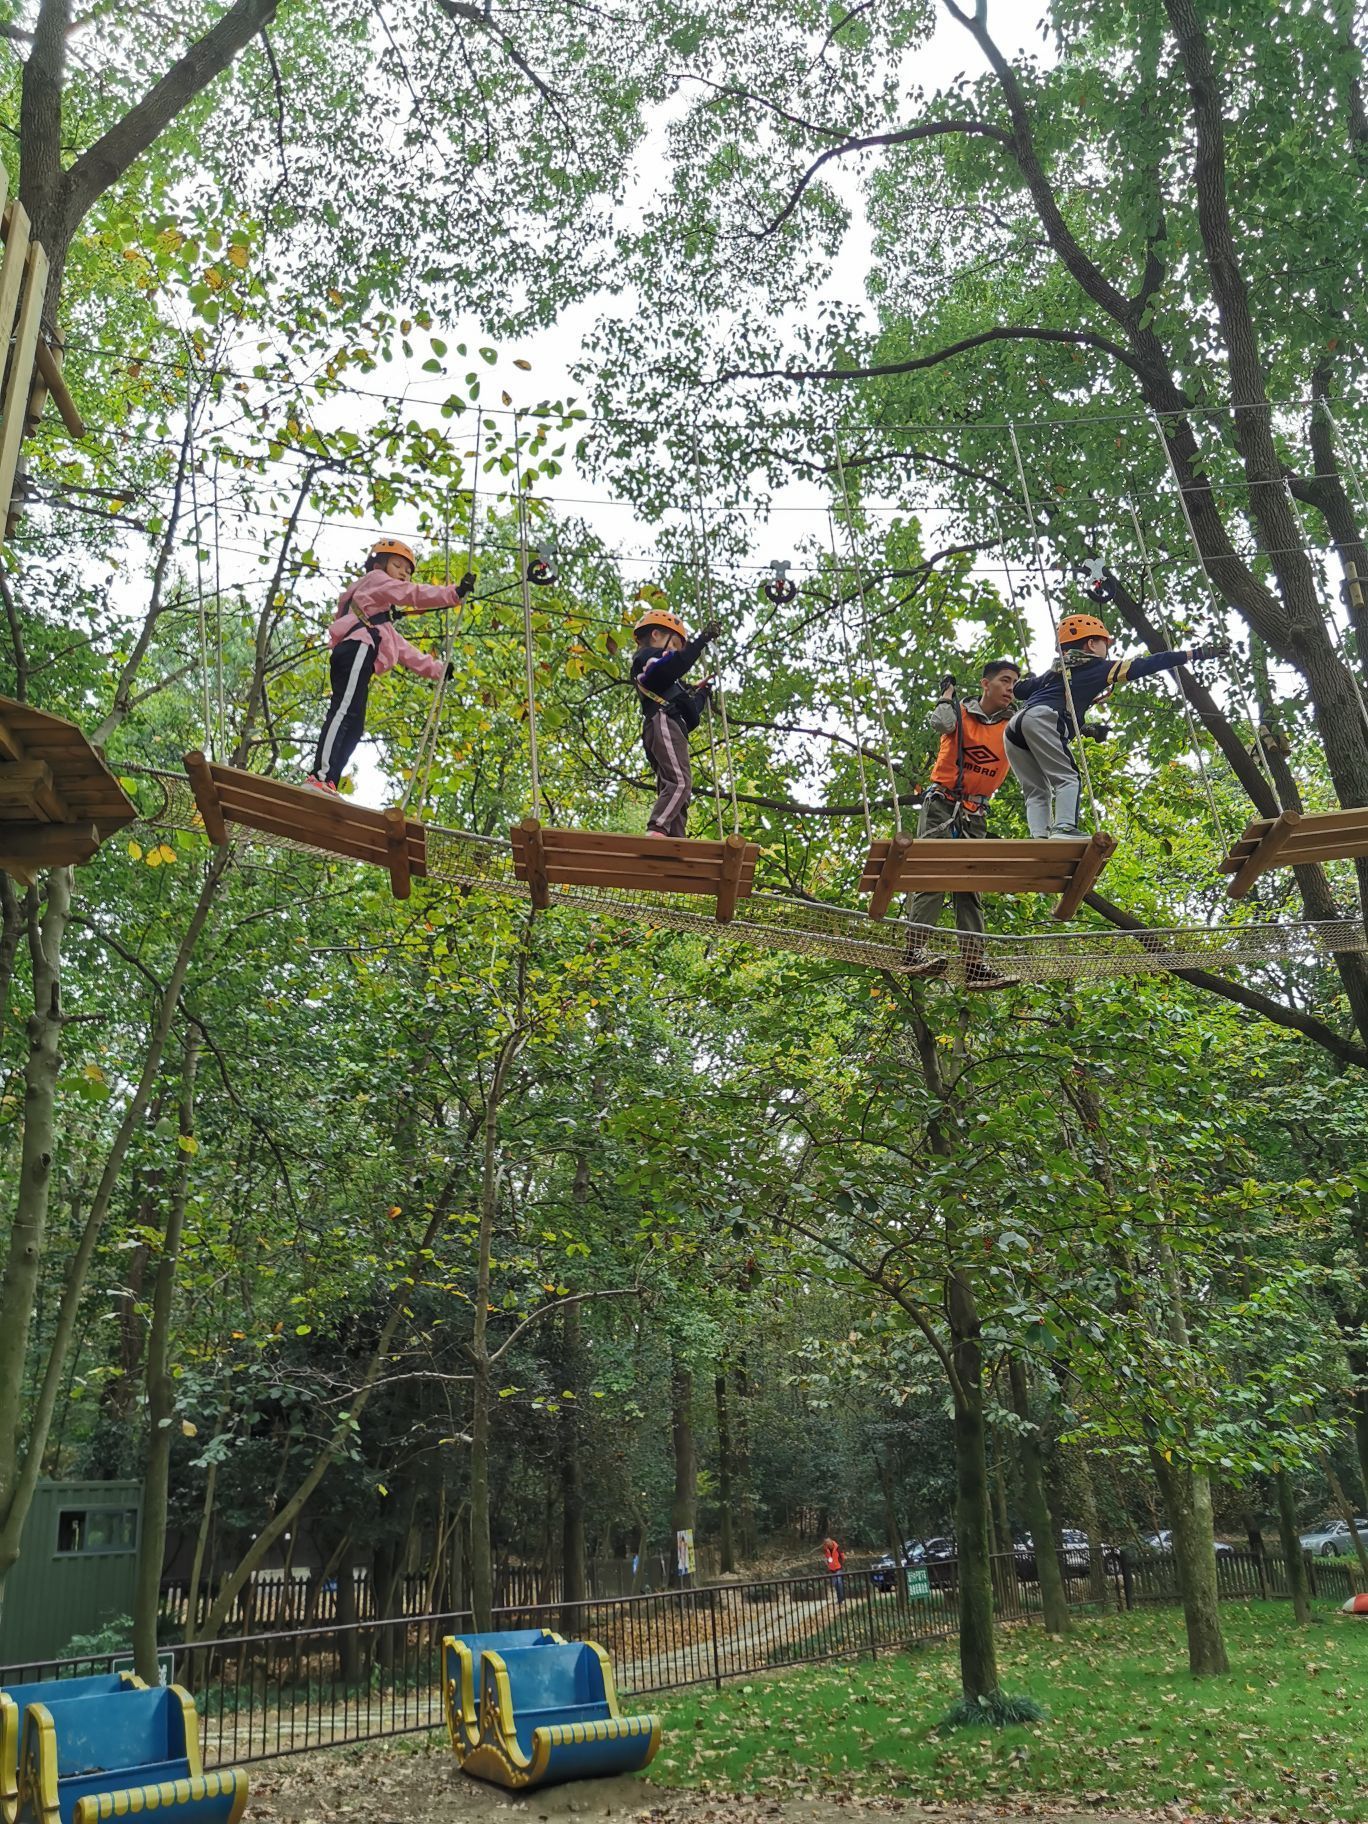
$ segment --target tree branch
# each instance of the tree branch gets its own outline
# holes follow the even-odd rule
[[[902,361],[855,368],[743,370],[723,370],[711,383],[716,386],[740,379],[835,380],[858,380],[896,376],[928,369],[963,354],[993,343],[1027,341],[1089,347],[1108,355],[1143,379],[1144,371],[1134,356],[1120,344],[1096,332],[1026,327],[1000,326],[966,338],[924,355]]]
[[[195,96],[226,70],[243,48],[273,21],[280,0],[237,0],[204,36],[191,45],[158,82],[132,108],[70,167],[63,181],[63,196],[68,232],[72,231],[92,206],[160,136]]]
[[[1324,1022],[1239,983],[1209,971],[1180,969],[1169,972],[1194,986],[1228,1000],[1270,1022],[1301,1034],[1345,1063],[1360,1067],[1368,1066],[1368,1049],[1343,1037]],[[1150,928],[1145,921],[1127,912],[1094,891],[1085,895],[1085,902],[1110,923],[1123,930],[1141,932]]]
[[[499,1360],[523,1333],[542,1318],[558,1310],[590,1300],[630,1297],[642,1297],[644,1288],[634,1287],[592,1291],[570,1295],[552,1301],[534,1311],[515,1328],[499,1347],[490,1354],[488,1359],[491,1366]]]
[[[777,231],[793,213],[808,188],[822,168],[833,160],[876,148],[892,147],[950,136],[985,137],[1010,147],[1013,141],[1003,130],[971,117],[924,123],[886,133],[850,137],[820,154],[802,175],[781,211],[766,225],[749,233],[754,240],[764,240]]]

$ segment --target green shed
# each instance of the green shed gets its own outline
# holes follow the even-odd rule
[[[39,1481],[22,1535],[20,1557],[6,1579],[0,1602],[0,1668],[55,1658],[73,1636],[94,1633],[113,1617],[131,1614],[141,1510],[141,1484],[135,1481],[75,1482]]]

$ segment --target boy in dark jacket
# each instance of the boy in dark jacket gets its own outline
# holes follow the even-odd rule
[[[1059,625],[1060,653],[1048,673],[1022,679],[1015,688],[1016,699],[1026,702],[1007,728],[1006,752],[1012,770],[1022,785],[1030,837],[1078,839],[1085,834],[1079,823],[1081,779],[1069,745],[1076,731],[1099,739],[1106,727],[1090,728],[1085,721],[1088,711],[1118,684],[1170,670],[1198,660],[1222,656],[1230,649],[1221,642],[1112,662],[1108,656],[1113,637],[1097,616],[1081,614],[1066,616]]]
[[[649,584],[638,597],[649,605],[633,628],[637,644],[630,670],[643,718],[643,745],[659,790],[648,821],[648,835],[684,838],[693,788],[688,738],[702,718],[710,690],[710,679],[692,687],[681,680],[722,629],[716,621],[708,622],[693,641],[688,640],[684,622],[670,611],[664,591]]]

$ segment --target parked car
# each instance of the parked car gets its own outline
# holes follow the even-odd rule
[[[1173,1548],[1173,1536],[1171,1530],[1165,1529],[1158,1532],[1140,1535],[1140,1544],[1153,1552],[1170,1553]],[[1233,1556],[1235,1548],[1223,1540],[1213,1539],[1213,1549],[1217,1556]]]
[[[1079,1577],[1087,1574],[1091,1563],[1091,1546],[1087,1535],[1078,1529],[1062,1527],[1060,1534],[1059,1553],[1063,1572],[1066,1577]],[[1022,1581],[1033,1582],[1039,1580],[1033,1538],[1028,1532],[1017,1536],[1014,1546],[1015,1569]],[[1104,1543],[1102,1549],[1104,1566],[1109,1573],[1115,1571],[1119,1564],[1119,1555],[1115,1547]]]
[[[1334,1519],[1318,1529],[1302,1534],[1299,1539],[1304,1552],[1323,1557],[1352,1556],[1356,1553],[1354,1542],[1350,1535],[1348,1524],[1342,1519]],[[1354,1525],[1361,1538],[1368,1544],[1368,1519],[1355,1516]]]
[[[924,1547],[929,1584],[933,1588],[951,1590],[956,1589],[958,1584],[958,1549],[954,1536],[938,1536],[925,1540]]]
[[[886,1553],[870,1567],[869,1576],[874,1588],[883,1593],[891,1593],[896,1587],[899,1568],[891,1553]],[[900,1564],[903,1571],[924,1565],[926,1561],[926,1551],[921,1541],[913,1539],[904,1541],[901,1549]]]

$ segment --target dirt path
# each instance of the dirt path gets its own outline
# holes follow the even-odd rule
[[[1047,1824],[1182,1824],[1190,1814],[1176,1806],[1144,1814],[1101,1813],[1029,1803],[1015,1809],[997,1805],[920,1807],[901,1799],[873,1800],[815,1795],[784,1799],[667,1790],[638,1777],[582,1782],[520,1797],[483,1786],[459,1773],[447,1748],[397,1744],[303,1756],[251,1767],[250,1824],[532,1824],[573,1819],[589,1824],[611,1819],[626,1824],[861,1824],[861,1820],[896,1818],[904,1824],[997,1824],[1005,1818]]]

